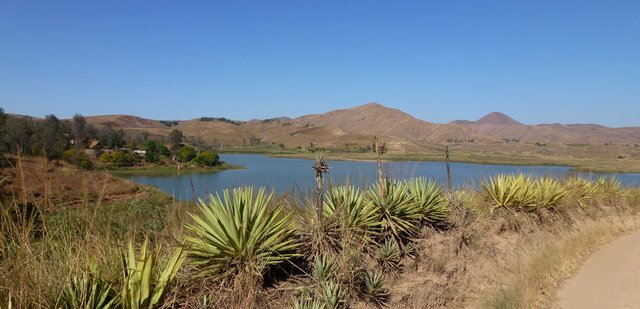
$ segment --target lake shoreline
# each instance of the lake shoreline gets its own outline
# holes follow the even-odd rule
[[[521,158],[504,153],[498,154],[474,153],[470,153],[460,157],[453,156],[450,161],[452,163],[465,163],[485,165],[520,166],[546,166],[569,167],[573,172],[605,174],[611,173],[620,174],[640,174],[640,169],[634,168],[606,167],[591,162],[587,163],[581,161],[575,162],[566,162],[561,159],[555,161],[541,160],[534,158]],[[290,158],[314,160],[317,157],[324,156],[327,160],[340,161],[367,162],[376,162],[375,154],[371,153],[327,152],[306,153],[282,151],[247,151],[243,152],[237,151],[221,151],[220,154],[247,154],[264,155],[276,158]],[[396,154],[392,153],[384,154],[383,162],[415,161],[416,162],[444,162],[444,154],[428,153]]]

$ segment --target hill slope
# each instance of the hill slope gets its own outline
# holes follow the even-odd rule
[[[640,144],[640,127],[612,128],[590,124],[553,124],[525,125],[503,113],[492,112],[475,121],[459,120],[444,124],[437,124],[418,119],[397,109],[386,107],[378,103],[371,103],[351,108],[334,110],[326,113],[307,115],[292,119],[285,117],[236,123],[218,120],[204,121],[200,119],[181,121],[170,127],[159,121],[124,115],[94,116],[86,117],[88,122],[99,125],[108,125],[134,132],[145,132],[156,139],[167,136],[172,129],[181,130],[188,138],[219,147],[232,147],[284,144],[287,148],[306,147],[312,143],[317,146],[334,147],[367,146],[375,135],[380,136],[388,142],[392,149],[400,151],[410,151],[420,148],[416,145],[436,144],[449,142],[466,143],[501,143],[505,140],[532,143],[599,144],[609,143],[632,144]]]

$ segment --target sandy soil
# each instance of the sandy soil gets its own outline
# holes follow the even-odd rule
[[[606,245],[589,258],[579,271],[576,276],[566,281],[558,292],[556,302],[552,308],[563,308],[567,309],[574,308],[640,308],[640,231],[635,232],[621,237]]]

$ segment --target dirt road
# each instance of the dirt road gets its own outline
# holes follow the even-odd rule
[[[577,308],[605,308],[609,309],[622,308],[640,308],[640,230],[631,234],[625,235],[604,246],[588,259],[575,276],[564,283],[558,293],[554,308],[572,309]]]

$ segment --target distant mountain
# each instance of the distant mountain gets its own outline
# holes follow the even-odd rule
[[[477,120],[474,124],[479,126],[484,125],[491,125],[512,126],[521,125],[521,123],[506,115],[502,113],[498,112],[492,112],[488,114]]]
[[[397,109],[388,108],[378,103],[370,103],[363,105],[348,109],[343,109],[331,111],[323,114],[308,115],[294,119],[294,122],[300,124],[307,124],[317,127],[324,127],[367,135],[374,135],[396,137],[409,140],[426,140],[438,126],[438,125],[418,119]]]
[[[415,151],[427,144],[439,144],[448,142],[501,143],[505,141],[514,141],[534,143],[594,144],[613,143],[640,144],[640,127],[620,128],[610,128],[598,125],[586,124],[555,124],[525,125],[503,113],[492,112],[475,121],[459,120],[444,124],[438,124],[418,119],[397,109],[386,107],[376,102],[350,108],[335,110],[320,114],[307,115],[295,118],[282,117],[244,122],[236,122],[221,118],[207,118],[173,122],[151,120],[133,116],[123,115],[96,116],[86,117],[89,123],[110,126],[136,132],[146,132],[151,136],[160,138],[167,135],[172,129],[179,129],[189,138],[221,147],[230,146],[249,146],[259,144],[277,145],[282,144],[286,147],[306,147],[312,144],[327,147],[365,147],[371,143],[373,136],[377,135],[384,139],[392,150],[403,151]]]

